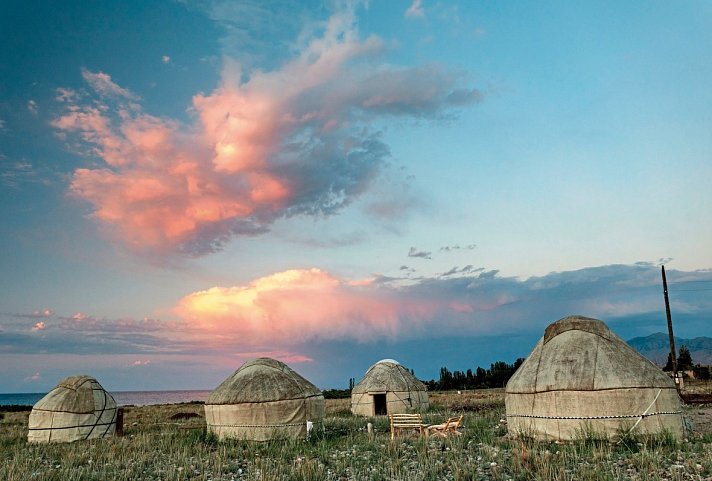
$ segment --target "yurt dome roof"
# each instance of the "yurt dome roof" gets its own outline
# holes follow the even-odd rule
[[[581,316],[575,315],[558,320],[547,327],[544,335],[539,341],[530,355],[510,379],[506,387],[506,393],[528,393],[561,390],[584,391],[645,387],[671,388],[673,383],[669,377],[609,329],[602,321]]]
[[[419,390],[426,391],[425,385],[413,376],[409,370],[396,361],[391,359],[384,359],[371,366],[367,371],[364,377],[352,390],[353,393],[389,391],[402,391],[400,392]]]
[[[401,364],[399,362],[393,359],[387,358],[379,361],[375,364],[379,364],[383,363],[386,364],[388,363],[397,365]]]
[[[38,410],[64,412],[80,414],[85,414],[94,413],[97,408],[94,393],[94,384],[99,385],[95,378],[88,375],[81,374],[68,377],[60,381],[57,386],[39,401],[35,404],[33,408]],[[112,408],[116,406],[115,402],[111,396],[102,389],[105,395],[105,399],[103,399],[100,408]]]
[[[246,362],[214,390],[208,398],[205,404],[235,404],[276,401],[305,398],[321,395],[321,391],[315,386],[297,373],[284,363],[270,358],[260,358]]]

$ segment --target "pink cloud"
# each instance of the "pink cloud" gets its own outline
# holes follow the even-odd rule
[[[36,382],[41,380],[42,378],[41,374],[39,372],[35,372],[35,373],[31,375],[24,378],[24,381],[29,383],[30,382]]]
[[[100,72],[92,72],[86,69],[82,69],[82,75],[84,79],[94,90],[103,95],[110,96],[116,96],[128,99],[137,99],[137,96],[128,90],[117,85],[108,74]]]
[[[281,350],[276,351],[272,350],[268,351],[261,351],[239,352],[234,354],[239,358],[245,361],[261,357],[268,357],[280,360],[286,363],[307,363],[312,362],[315,360],[308,356],[302,354]]]
[[[247,343],[259,344],[269,342],[275,345],[290,345],[313,339],[337,339],[350,338],[366,340],[376,337],[393,337],[400,333],[406,322],[409,328],[415,327],[434,312],[436,306],[426,301],[411,300],[407,304],[392,296],[384,295],[384,289],[366,285],[360,286],[338,279],[324,270],[314,269],[290,270],[257,279],[245,286],[217,287],[193,293],[181,299],[175,312],[195,329],[240,339]]]
[[[31,330],[33,331],[37,331],[44,330],[45,328],[45,323],[41,321],[42,322],[37,322],[32,328]]]
[[[400,69],[378,61],[385,47],[378,37],[359,39],[352,11],[335,14],[324,25],[323,35],[311,38],[295,57],[276,70],[244,72],[227,60],[220,85],[211,93],[195,95],[190,109],[195,121],[189,125],[143,113],[136,94],[116,84],[108,73],[81,71],[93,94],[89,96],[65,88],[57,91],[57,99],[67,107],[65,113],[54,120],[52,125],[83,154],[100,158],[106,166],[76,169],[71,182],[70,192],[93,205],[92,216],[107,232],[134,252],[152,254],[205,254],[220,248],[231,236],[261,234],[279,217],[290,215],[329,215],[345,206],[369,187],[390,152],[377,133],[368,127],[374,119],[392,116],[438,118],[450,110],[480,101],[482,94],[477,89],[463,88],[464,78],[434,65]]]

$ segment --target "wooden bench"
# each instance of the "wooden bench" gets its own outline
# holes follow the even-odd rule
[[[423,424],[421,414],[417,413],[418,414],[389,414],[390,421],[391,439],[393,439],[404,430],[408,430],[417,431],[419,436],[427,434],[426,429],[427,425]]]
[[[438,435],[444,437],[451,435],[459,435],[463,434],[457,430],[461,426],[464,415],[460,415],[459,417],[452,417],[443,423],[435,425],[431,425],[426,428],[426,436],[431,434]]]

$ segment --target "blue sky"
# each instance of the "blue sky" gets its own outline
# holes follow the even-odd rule
[[[124,2],[121,6],[76,1],[59,9],[49,3],[4,2],[0,10],[0,263],[0,392],[43,391],[68,374],[87,371],[113,390],[212,388],[243,362],[259,355],[278,357],[322,387],[341,387],[380,358],[398,358],[423,378],[435,378],[441,366],[462,369],[525,356],[549,323],[572,313],[601,318],[624,338],[661,331],[665,324],[658,266],[667,266],[678,336],[711,336],[712,230],[710,216],[712,65],[707,59],[712,40],[712,6],[706,2],[593,2],[583,6],[564,2],[239,2],[207,1]]]

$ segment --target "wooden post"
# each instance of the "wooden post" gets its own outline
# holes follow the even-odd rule
[[[116,425],[116,436],[121,437],[122,437],[124,433],[123,428],[124,415],[124,411],[123,407],[119,407],[117,410]]]
[[[673,378],[677,389],[680,390],[677,369],[677,365],[673,331],[669,301],[666,277],[664,265],[662,267],[662,276],[666,313],[670,347],[672,366]]]

